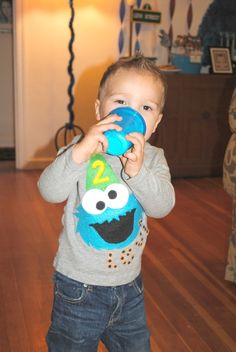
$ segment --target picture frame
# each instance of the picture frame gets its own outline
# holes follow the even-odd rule
[[[12,9],[13,3],[12,5],[12,0],[0,0],[0,24],[12,24]]]
[[[230,52],[229,48],[223,47],[209,47],[211,62],[212,69],[212,73],[227,74],[232,74],[233,72],[232,64],[231,59]]]

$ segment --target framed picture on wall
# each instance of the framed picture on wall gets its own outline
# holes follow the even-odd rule
[[[7,24],[12,23],[12,0],[0,0],[0,24]]]
[[[233,72],[232,68],[232,64],[230,55],[230,51],[229,48],[219,47],[210,47],[209,49],[210,51],[210,55],[212,68],[212,72],[214,73],[229,74]]]

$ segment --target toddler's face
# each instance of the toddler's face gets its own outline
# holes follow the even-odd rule
[[[128,106],[139,112],[143,117],[146,123],[146,129],[145,140],[148,140],[152,133],[154,132],[162,117],[161,112],[164,88],[160,80],[156,79],[150,74],[145,72],[141,72],[134,69],[130,70],[124,69],[119,69],[115,74],[109,77],[100,95],[100,100],[97,100],[95,104],[97,119],[99,120],[109,114],[115,108],[124,106]]]

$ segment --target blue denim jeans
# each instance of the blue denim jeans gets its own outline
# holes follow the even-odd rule
[[[128,284],[114,287],[108,287],[88,285],[78,282],[66,277],[56,271],[55,276],[54,301],[52,315],[52,323],[50,327],[46,338],[49,352],[96,352],[100,340],[104,343],[109,352],[150,352],[150,346],[149,331],[147,327],[145,315],[143,291],[143,285],[141,275],[137,277],[134,281]]]

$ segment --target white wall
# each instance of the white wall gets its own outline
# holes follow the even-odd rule
[[[70,33],[68,28],[69,12],[68,1],[60,0],[16,0],[15,5],[15,92],[16,148],[17,168],[42,168],[55,156],[54,137],[58,128],[64,125],[68,118],[67,106],[68,102],[67,89],[69,81],[67,69],[69,55],[67,49]],[[119,10],[120,0],[74,0],[76,15],[74,26],[76,34],[74,49],[76,58],[74,62],[74,73],[76,78],[75,91],[75,110],[76,122],[85,130],[95,121],[94,112],[94,103],[99,79],[106,66],[118,57],[118,37],[120,29]],[[165,0],[153,1],[153,8],[162,11],[162,23],[149,32],[148,46],[143,52],[150,50],[150,41],[155,47],[155,41],[160,28],[169,30],[169,1]],[[174,34],[181,33],[186,30],[185,12],[189,2],[188,0],[176,0],[176,11],[174,19]],[[202,15],[211,1],[207,0],[193,0],[194,14],[192,35],[195,32]],[[156,49],[160,54],[161,60],[165,60],[165,54],[161,53],[161,49]]]

